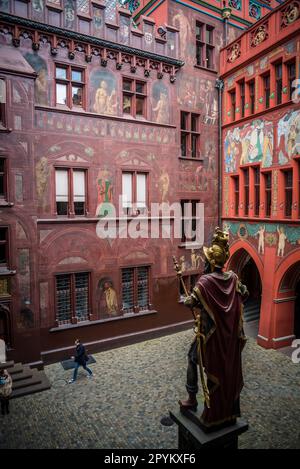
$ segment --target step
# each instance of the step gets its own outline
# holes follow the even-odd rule
[[[31,369],[29,367],[25,367],[25,365],[22,371],[23,372],[17,373],[12,375],[12,378],[13,382],[22,381],[20,380],[26,379],[30,377],[32,377],[33,373]]]
[[[14,366],[14,361],[7,361],[9,362],[0,363],[0,369],[8,369]]]
[[[21,388],[13,390],[12,394],[11,395],[11,399],[12,399],[29,395],[47,390],[51,388],[51,384],[46,376],[43,372],[39,372],[41,373],[40,380],[41,380],[39,384],[34,384],[34,385]]]
[[[38,384],[40,384],[42,381],[42,377],[37,374],[34,375],[20,381],[14,382],[16,381],[13,382],[12,389],[14,390],[18,389],[25,388]]]
[[[24,366],[20,363],[18,363],[13,366],[14,367],[8,368],[7,369],[7,370],[12,377],[17,374],[22,373]]]

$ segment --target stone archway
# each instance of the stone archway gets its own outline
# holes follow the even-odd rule
[[[297,261],[289,267],[283,276],[279,285],[278,295],[282,304],[282,308],[290,309],[290,313],[289,315],[291,323],[291,331],[296,338],[300,338],[300,261]]]
[[[260,315],[260,311],[262,287],[260,272],[254,259],[244,247],[236,250],[231,257],[228,263],[228,269],[235,271],[239,277],[243,284],[247,286],[249,293],[249,297],[244,307],[244,318],[246,322],[258,321]]]

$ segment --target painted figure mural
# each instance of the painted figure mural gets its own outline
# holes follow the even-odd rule
[[[24,57],[38,75],[35,81],[35,103],[42,105],[48,105],[49,103],[48,88],[49,90],[48,83],[48,74],[47,65],[45,61],[37,54],[27,53]]]
[[[103,114],[116,115],[117,113],[116,81],[115,77],[111,72],[107,71],[97,71],[91,74],[91,84],[94,91],[94,97],[92,105],[92,110],[99,114]]]
[[[164,124],[168,124],[170,119],[169,112],[169,101],[168,90],[165,85],[157,81],[153,86],[152,93],[154,107],[153,105],[153,120],[158,123]]]
[[[209,125],[216,124],[217,121],[218,111],[217,95],[215,87],[215,83],[213,80],[203,79],[192,77],[186,77],[178,80],[177,91],[177,101],[179,105],[193,109],[198,110],[203,114],[202,119],[203,123]]]
[[[291,111],[285,115],[279,120],[278,125],[278,132],[277,130],[278,138],[279,163],[284,164],[288,163],[292,156],[299,155],[300,153],[300,110]]]
[[[228,173],[236,171],[238,164],[244,164],[248,163],[261,162],[263,167],[269,167],[272,165],[274,141],[273,134],[273,124],[267,121],[257,120],[242,127],[237,127],[228,131],[225,138],[225,142],[224,146],[225,150],[225,171]]]
[[[256,234],[258,237],[258,253],[264,254],[264,243],[265,233],[266,229],[265,226],[260,226],[259,230],[256,233]]]
[[[116,291],[114,288],[112,280],[109,278],[104,278],[99,281],[98,288],[100,295],[98,308],[99,310],[99,314],[101,318],[108,318],[115,317],[119,315],[117,295]]]

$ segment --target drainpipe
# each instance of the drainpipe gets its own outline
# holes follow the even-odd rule
[[[222,17],[224,21],[224,26],[223,47],[227,45],[228,41],[228,20],[230,19],[232,11],[232,9],[225,4],[228,2],[224,1],[223,2]]]
[[[216,81],[215,86],[218,91],[218,183],[219,181],[218,188],[218,226],[221,227],[222,202],[222,176],[223,178],[222,171],[222,94],[224,87],[224,83],[222,79],[218,78]]]

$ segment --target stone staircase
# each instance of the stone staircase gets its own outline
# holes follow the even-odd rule
[[[250,322],[258,320],[260,316],[260,301],[258,300],[248,300],[244,305],[244,321],[246,322]]]
[[[24,396],[43,391],[50,389],[51,385],[47,377],[44,372],[31,367],[28,365],[24,365],[21,363],[14,363],[13,361],[9,361],[5,363],[0,363],[0,369],[7,369],[12,378],[12,390],[11,399]]]

